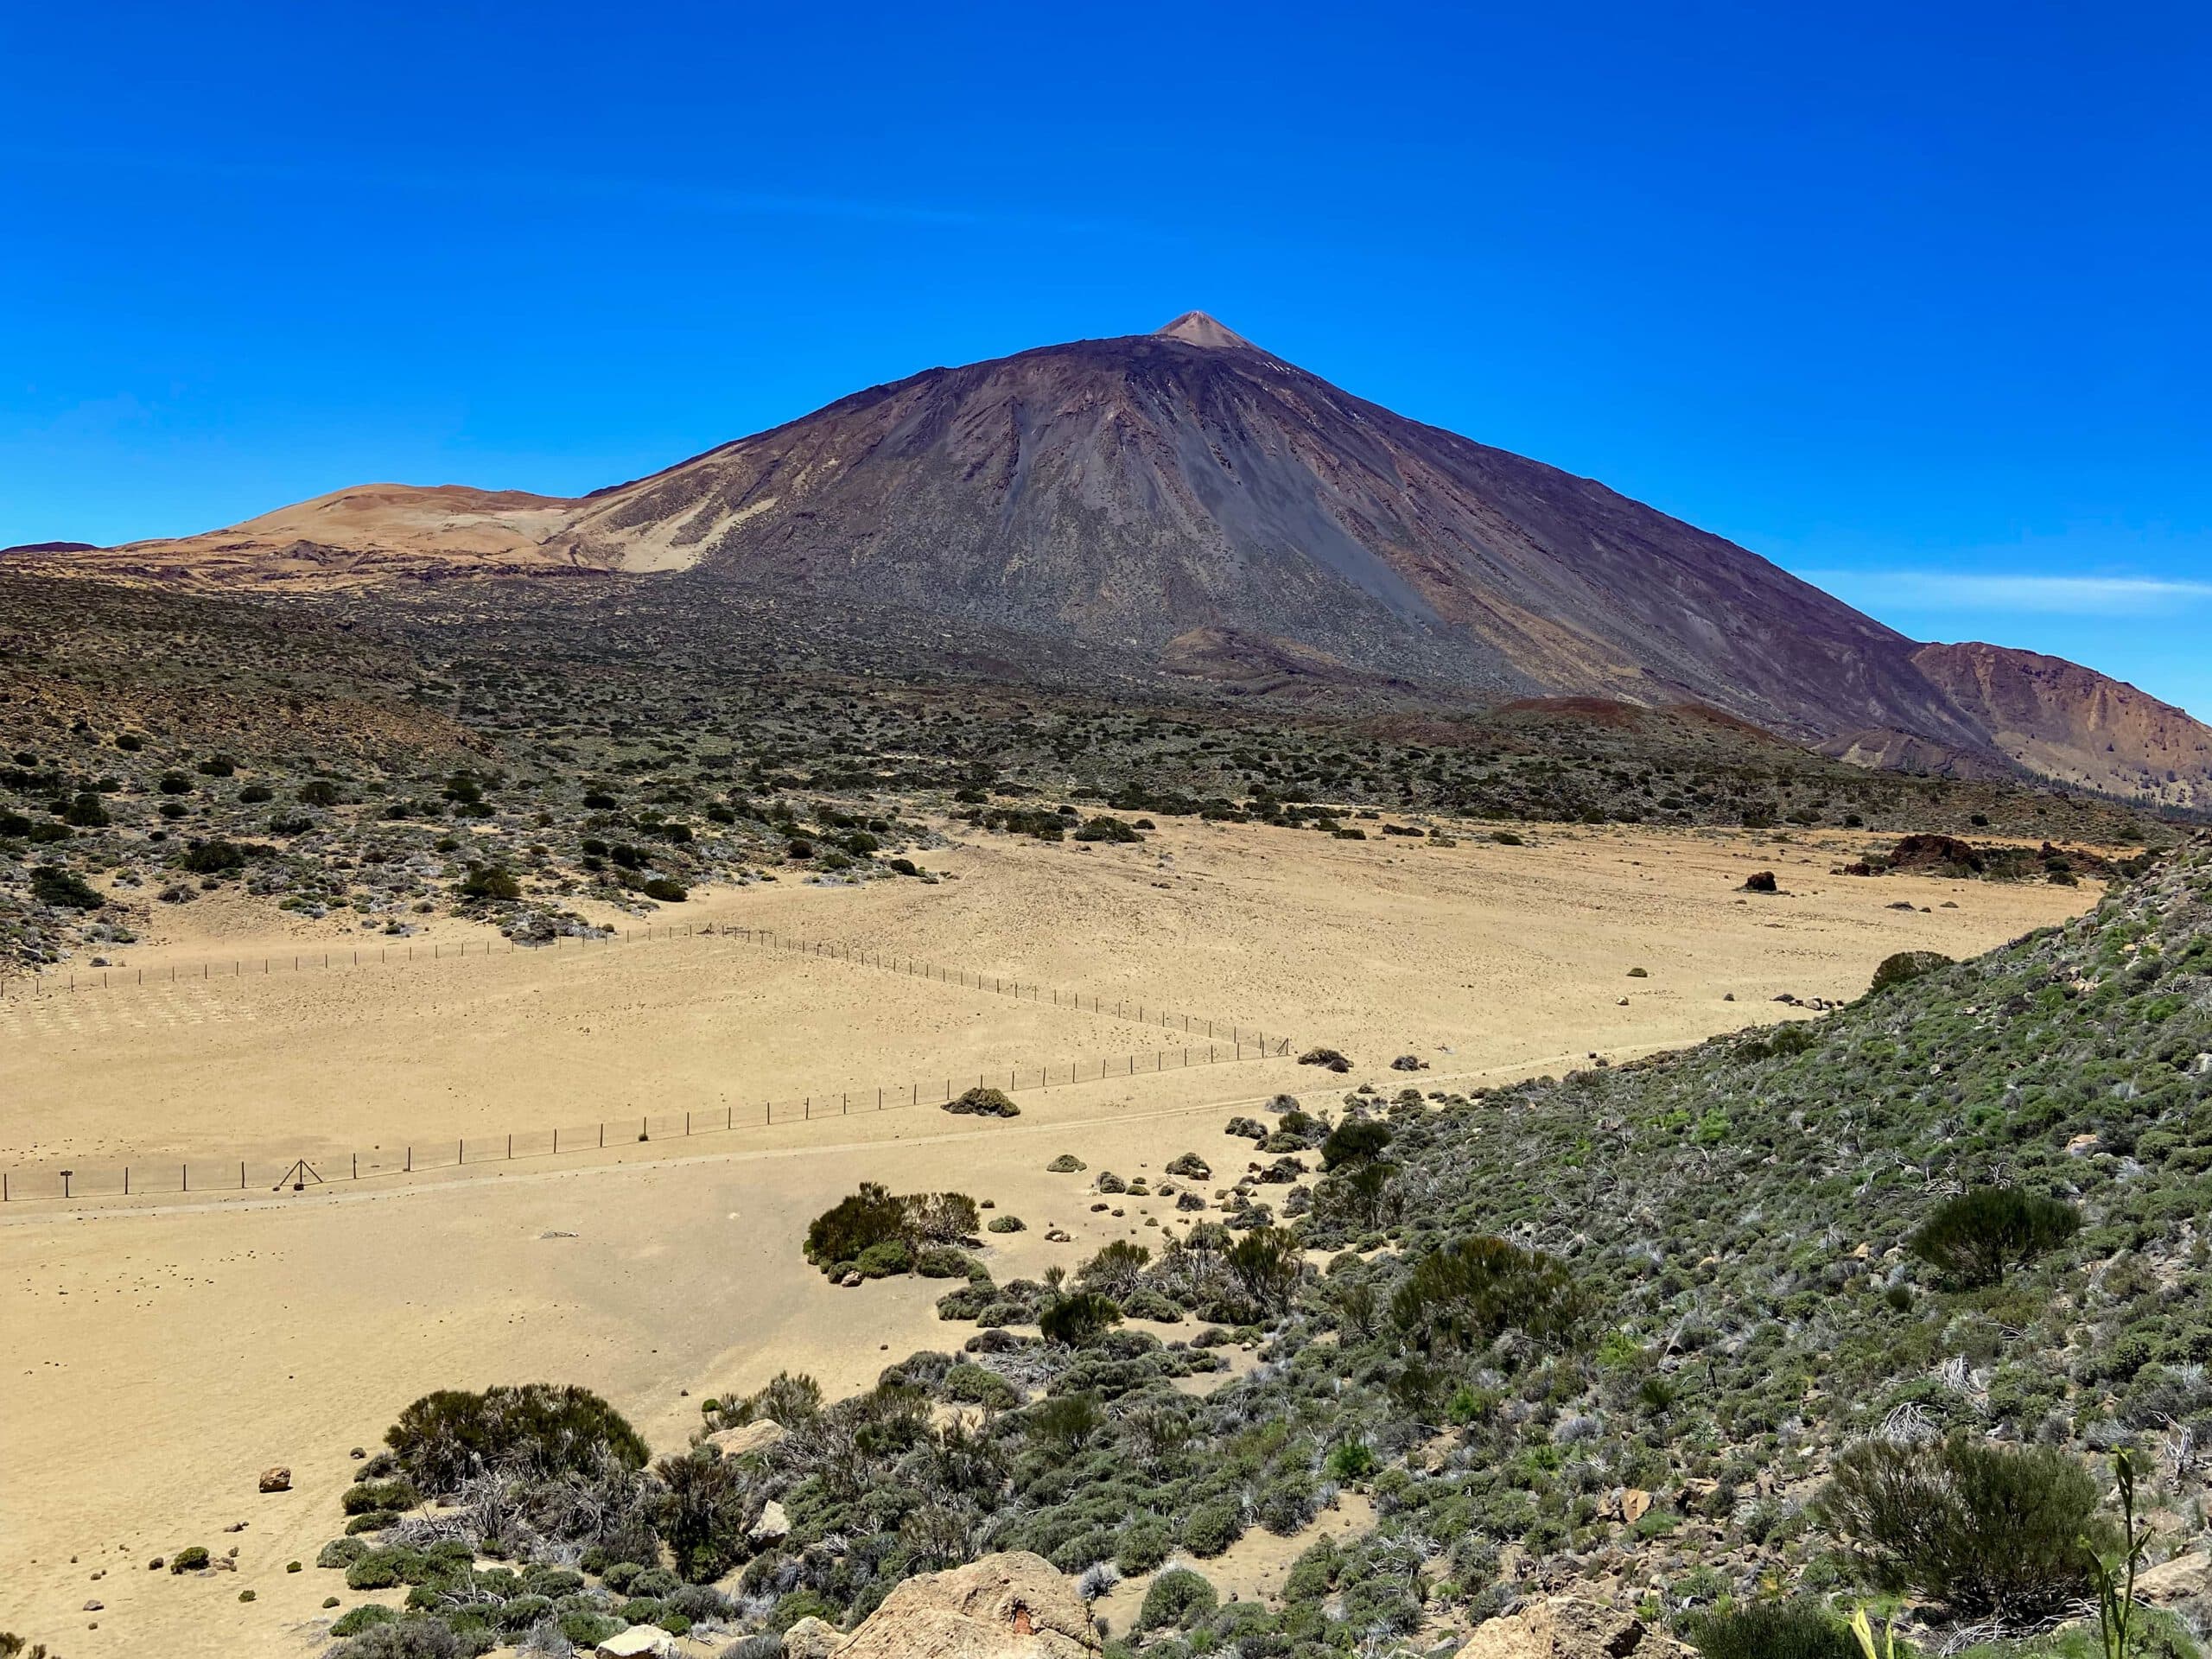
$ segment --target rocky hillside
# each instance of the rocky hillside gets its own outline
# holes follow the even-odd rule
[[[1985,730],[1999,750],[2032,772],[2059,781],[2132,798],[2202,810],[2212,806],[2212,731],[2179,709],[2125,684],[2054,657],[1978,644],[1925,646],[1914,654],[1914,664]]]

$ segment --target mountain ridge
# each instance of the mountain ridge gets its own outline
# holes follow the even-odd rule
[[[91,551],[11,556],[7,563],[168,584],[344,590],[488,577],[652,577],[898,606],[929,617],[1109,647],[1195,681],[1318,696],[1344,684],[1489,704],[1526,696],[1599,696],[1645,704],[1703,702],[1802,743],[1866,763],[1939,770],[2026,769],[2063,782],[2185,808],[2212,808],[2212,732],[2172,707],[2087,669],[1993,645],[1933,646],[1909,639],[1743,548],[1573,474],[1395,414],[1270,354],[1201,311],[1148,334],[1072,342],[885,382],[648,475],[571,499],[456,487],[359,486],[202,536]]]

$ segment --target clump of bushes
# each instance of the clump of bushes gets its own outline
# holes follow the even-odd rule
[[[1058,1173],[1079,1173],[1087,1168],[1086,1162],[1071,1154],[1062,1154],[1053,1159],[1046,1166],[1047,1172]]]
[[[997,1088],[979,1085],[968,1090],[955,1098],[944,1103],[943,1109],[951,1114],[981,1116],[1009,1118],[1020,1116],[1020,1109],[1005,1091]]]
[[[810,1223],[804,1245],[805,1257],[833,1277],[855,1270],[869,1278],[912,1271],[918,1261],[927,1259],[936,1277],[967,1270],[964,1256],[955,1269],[933,1248],[965,1245],[981,1231],[981,1210],[965,1193],[945,1192],[894,1195],[880,1183],[864,1182],[858,1190]]]
[[[480,1392],[442,1389],[421,1397],[404,1409],[385,1437],[397,1465],[419,1491],[436,1497],[452,1494],[476,1475],[498,1471],[538,1481],[570,1474],[593,1478],[614,1470],[639,1470],[648,1459],[646,1445],[627,1421],[597,1394],[576,1385],[495,1385]]]
[[[1332,1072],[1340,1074],[1349,1072],[1351,1068],[1351,1060],[1337,1049],[1323,1046],[1316,1046],[1308,1050],[1299,1057],[1299,1064],[1319,1066]]]

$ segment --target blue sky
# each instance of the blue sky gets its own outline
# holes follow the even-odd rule
[[[1144,331],[1193,306],[1351,390],[1438,424],[1574,469],[1745,543],[1920,637],[1986,639],[2073,656],[2212,716],[2212,360],[2205,307],[2212,288],[2212,13],[2175,4],[1002,7],[610,8],[535,4],[10,7],[0,27],[0,542],[184,533],[359,480],[463,481],[569,493],[623,480],[885,378],[1068,338]]]

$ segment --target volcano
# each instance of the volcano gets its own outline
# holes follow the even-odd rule
[[[40,564],[174,582],[359,587],[476,576],[611,575],[745,587],[919,612],[950,630],[973,624],[1116,651],[1196,681],[1381,689],[1468,703],[1571,695],[1653,705],[1701,702],[1830,753],[1929,769],[2018,768],[2083,786],[2182,806],[2212,807],[2212,732],[2172,707],[2089,670],[1991,645],[1929,646],[1897,632],[1743,548],[1569,473],[1411,420],[1342,391],[1194,310],[1150,334],[1072,342],[882,384],[646,477],[568,502],[505,492],[365,486],[201,537],[37,557]]]

